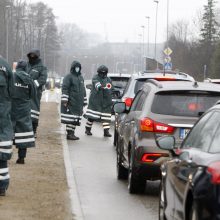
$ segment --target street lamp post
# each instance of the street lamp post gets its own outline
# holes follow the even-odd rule
[[[8,25],[9,14],[8,9],[12,6],[9,5],[7,5],[5,6],[7,15],[6,18],[6,60],[9,62],[8,58],[9,60],[9,53],[8,49],[9,39],[8,40],[9,36],[9,32],[8,34],[9,30],[9,23]]]
[[[145,35],[144,34],[145,30],[145,26],[143,25],[140,27],[143,29],[142,32],[143,43],[143,47],[142,51],[143,49],[142,54],[142,68],[144,71],[144,64],[145,50]]]
[[[150,68],[149,67],[148,64],[149,50],[149,40],[150,26],[150,17],[148,16],[146,16],[147,21],[148,19],[147,28],[148,26],[147,33],[147,48],[146,63],[146,69]]]
[[[157,24],[158,10],[158,5],[159,1],[158,0],[154,0],[154,1],[156,4],[156,14],[155,29],[155,42],[154,53],[154,57],[156,61],[157,65],[157,69],[158,69],[157,54],[157,50],[156,52],[157,48],[157,44],[156,46],[157,42]]]
[[[142,67],[142,56],[141,43],[142,34],[137,35],[140,37],[140,62],[139,60],[140,67],[140,71]]]
[[[169,36],[169,0],[167,0],[167,49],[169,45],[168,46]]]

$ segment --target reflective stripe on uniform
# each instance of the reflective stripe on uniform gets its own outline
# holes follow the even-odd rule
[[[68,118],[81,119],[82,117],[77,115],[63,114],[62,112],[61,117],[63,116],[64,118],[67,117]]]
[[[0,181],[3,180],[5,180],[10,179],[10,175],[8,174],[4,176],[0,175]]]
[[[32,131],[30,132],[16,133],[15,132],[15,137],[21,137],[34,135],[34,132]]]
[[[9,146],[13,145],[12,144],[12,141],[0,141],[0,147]]]
[[[23,143],[34,142],[35,140],[35,138],[27,138],[25,139],[15,139],[15,143]]]
[[[9,168],[3,168],[1,169],[0,167],[0,174],[4,174],[9,172]]]
[[[31,108],[31,113],[33,113],[39,115],[40,115],[40,112],[39,112],[35,110],[32,110]]]
[[[0,148],[0,152],[8,154],[11,154],[12,153],[12,149],[4,149]]]

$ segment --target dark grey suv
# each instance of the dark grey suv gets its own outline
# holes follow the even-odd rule
[[[200,115],[213,105],[220,99],[220,86],[206,83],[190,82],[185,82],[181,81],[177,82],[159,82],[155,80],[149,80],[136,95],[130,109],[126,109],[125,103],[118,103],[114,106],[114,110],[118,113],[125,113],[124,118],[117,126],[117,130],[118,132],[116,144],[117,154],[117,175],[118,179],[124,179],[128,177],[128,184],[129,192],[132,193],[142,192],[145,188],[146,180],[157,180],[161,178],[160,165],[170,156],[168,151],[162,150],[157,147],[156,139],[164,135],[171,135],[175,137],[177,146],[180,144]]]

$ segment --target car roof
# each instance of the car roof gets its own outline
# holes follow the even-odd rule
[[[154,78],[162,78],[179,79],[187,81],[194,81],[194,78],[188,74],[182,72],[172,71],[167,71],[165,72],[161,70],[158,70],[154,71],[148,71],[136,73],[131,76],[136,79]]]
[[[131,76],[131,74],[121,73],[108,73],[108,77],[123,77],[130,78]]]
[[[147,87],[147,85],[152,84],[161,91],[166,91],[173,90],[177,91],[188,90],[200,91],[219,92],[220,94],[220,87],[218,84],[214,84],[202,82],[196,82],[198,81],[193,82],[187,81],[165,81],[159,82],[155,80],[149,80],[143,85],[142,89],[143,88]]]

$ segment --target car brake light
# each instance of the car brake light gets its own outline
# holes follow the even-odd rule
[[[124,98],[125,105],[128,107],[130,107],[132,105],[133,99],[134,98],[125,97],[127,98]]]
[[[153,162],[162,156],[164,154],[154,153],[147,153],[143,155],[141,161],[142,162]]]
[[[155,80],[160,81],[176,81],[176,78],[174,78],[170,76],[159,76],[155,77]]]
[[[213,184],[220,184],[220,162],[215,162],[211,163],[208,167],[207,170],[211,175],[212,176],[211,181]]]
[[[161,123],[151,120],[153,119],[147,118],[145,118],[140,121],[140,130],[144,132],[151,132],[168,133],[173,133],[174,129],[175,128],[166,124]]]

